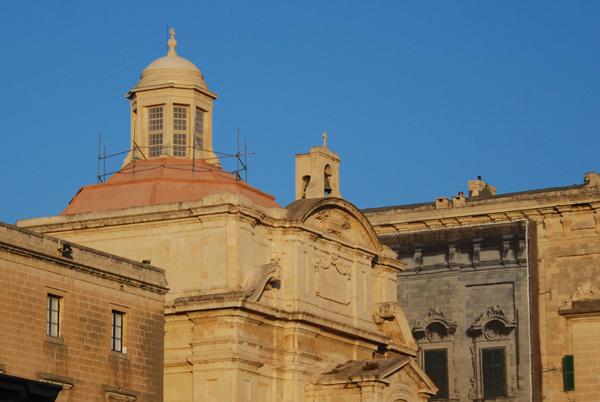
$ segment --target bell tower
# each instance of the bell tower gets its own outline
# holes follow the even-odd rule
[[[307,198],[321,198],[330,196],[342,198],[339,188],[339,165],[340,161],[339,156],[328,149],[327,142],[327,134],[323,132],[323,146],[317,147],[312,147],[310,153],[296,155],[296,200]]]
[[[133,160],[144,160],[156,158],[178,158],[203,160],[219,167],[220,163],[212,148],[212,114],[213,102],[219,96],[209,90],[201,72],[193,63],[177,55],[176,49],[175,31],[171,29],[171,36],[167,43],[169,48],[167,55],[154,61],[142,72],[140,82],[125,95],[131,102],[131,149],[124,161],[124,166]]]

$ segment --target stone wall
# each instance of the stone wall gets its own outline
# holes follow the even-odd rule
[[[515,221],[526,219],[531,222],[528,241],[532,242],[528,248],[538,256],[530,264],[538,266],[539,287],[532,292],[533,315],[539,314],[539,327],[532,326],[533,352],[534,400],[557,401],[579,400],[583,392],[577,384],[574,390],[565,391],[563,385],[562,362],[564,356],[572,353],[571,337],[579,330],[578,326],[569,326],[566,317],[558,314],[560,308],[569,302],[575,291],[587,283],[600,288],[598,269],[600,265],[600,176],[596,173],[587,173],[584,184],[508,194],[496,195],[495,190],[466,199],[463,195],[440,199],[435,202],[379,208],[363,211],[372,223],[379,236],[394,236],[404,232],[434,231],[438,229]],[[600,393],[600,383],[593,386],[593,392]],[[576,384],[580,374],[575,372]]]
[[[162,401],[163,382],[162,376],[163,316],[164,299],[167,289],[163,270],[114,256],[13,227],[0,223],[0,272],[2,276],[0,298],[3,318],[0,322],[0,368],[5,374],[62,385],[63,389],[59,394],[57,401]],[[124,314],[123,335],[123,347],[120,352],[112,350],[112,320],[113,310]],[[58,326],[56,333],[47,335],[47,308],[49,295],[58,298]]]
[[[527,401],[531,399],[530,318],[528,261],[525,238],[527,222],[521,221],[509,224],[495,224],[398,234],[393,236],[381,236],[381,240],[397,252],[399,260],[407,265],[406,270],[398,275],[398,291],[399,303],[405,311],[414,336],[421,347],[419,362],[428,371],[425,355],[428,351],[447,351],[447,386],[436,384],[442,391],[437,398],[448,400],[482,399],[484,395],[481,354],[483,349],[502,348],[505,356],[504,394],[511,400]]]

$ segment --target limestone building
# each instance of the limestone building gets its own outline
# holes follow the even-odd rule
[[[60,216],[19,221],[17,225],[138,261],[145,260],[165,269],[170,288],[165,305],[164,401],[424,401],[436,392],[436,388],[414,360],[418,350],[402,308],[397,304],[397,275],[405,267],[388,247],[382,245],[368,220],[355,206],[339,197],[338,157],[324,145],[297,157],[298,200],[283,209],[271,197],[222,170],[212,148],[212,107],[217,95],[209,91],[197,66],[178,56],[173,32],[168,55],[155,61],[144,70],[138,85],[126,95],[131,102],[132,146],[121,170],[104,183],[82,187]]]
[[[427,322],[434,323],[447,334],[445,339],[448,349],[459,347],[459,338],[467,339],[464,330],[483,326],[472,318],[478,309],[486,317],[497,316],[496,322],[502,323],[507,336],[518,347],[504,346],[505,360],[501,365],[502,395],[507,400],[542,400],[546,401],[595,400],[600,393],[600,348],[593,335],[599,331],[600,268],[600,176],[596,173],[587,173],[583,184],[508,194],[496,194],[495,188],[479,179],[469,182],[469,198],[461,193],[451,198],[441,197],[430,203],[376,208],[363,211],[373,225],[382,242],[396,249],[398,258],[408,264],[408,270],[399,275],[399,302],[409,313],[409,323],[414,334],[425,333],[419,342],[423,348],[420,358],[422,365],[428,348],[439,348],[427,337]],[[471,337],[471,363],[451,361],[449,352],[445,373],[449,387],[449,400],[457,388],[461,400],[480,399],[485,393],[483,360],[488,352],[478,346],[478,338]],[[431,286],[441,288],[437,295],[428,292],[432,299],[420,310],[436,308],[418,313],[410,308],[415,303],[410,298],[427,278]],[[512,287],[513,303],[503,299],[495,292],[485,292],[476,298],[471,293],[479,285]],[[526,227],[508,238],[500,237],[486,245],[487,227]],[[531,360],[523,356],[528,341],[523,334],[529,328]],[[529,299],[524,297],[525,282],[522,276],[526,268],[529,276]],[[456,387],[453,382],[458,375],[469,378],[468,392],[464,380]],[[523,365],[531,364],[531,380],[528,384]],[[468,277],[474,281],[457,287],[452,282],[459,283]],[[517,392],[512,391],[515,381],[519,384]],[[530,323],[526,315],[530,308]],[[415,288],[404,282],[417,284]],[[526,393],[530,385],[533,393]],[[443,315],[446,320],[436,320]],[[496,266],[485,266],[489,262]]]
[[[530,279],[535,277],[535,266],[530,265],[527,244],[527,220],[505,223],[497,223],[401,233],[381,237],[381,241],[392,248],[408,268],[398,275],[399,303],[405,310],[414,335],[421,348],[419,362],[440,390],[434,399],[453,400],[478,400],[504,396],[525,401],[532,398],[531,364]]]
[[[0,223],[1,322],[0,329],[0,401],[161,401],[163,390],[162,372],[163,358],[161,351],[164,330],[163,309],[167,289],[164,270],[5,224]]]

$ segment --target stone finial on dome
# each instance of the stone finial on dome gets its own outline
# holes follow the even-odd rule
[[[177,52],[175,50],[176,45],[177,47],[177,42],[175,39],[175,32],[173,28],[171,28],[169,32],[171,36],[167,43],[170,50],[168,51],[168,55],[171,56],[177,56]]]

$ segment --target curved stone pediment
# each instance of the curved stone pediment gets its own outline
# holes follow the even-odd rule
[[[484,313],[481,314],[470,327],[468,331],[471,337],[475,337],[484,336],[489,339],[499,336],[507,335],[515,329],[517,325],[516,320],[510,320],[499,306],[489,306]]]
[[[293,221],[298,221],[305,224],[310,227],[349,242],[380,251],[381,247],[380,243],[371,225],[364,215],[352,204],[340,198],[331,198],[311,199],[302,199],[294,202],[286,207],[288,211],[288,218]]]
[[[350,400],[359,393],[361,401],[399,401],[416,402],[426,400],[432,397],[438,390],[435,385],[411,357],[402,356],[389,358],[358,360],[351,360],[337,366],[317,379],[309,389],[309,401],[328,400],[333,396],[338,398],[345,397]]]
[[[446,338],[453,335],[456,332],[457,324],[450,320],[439,307],[434,306],[427,311],[422,320],[417,322],[412,331],[416,339],[421,339],[427,337],[430,341],[434,341]]]

